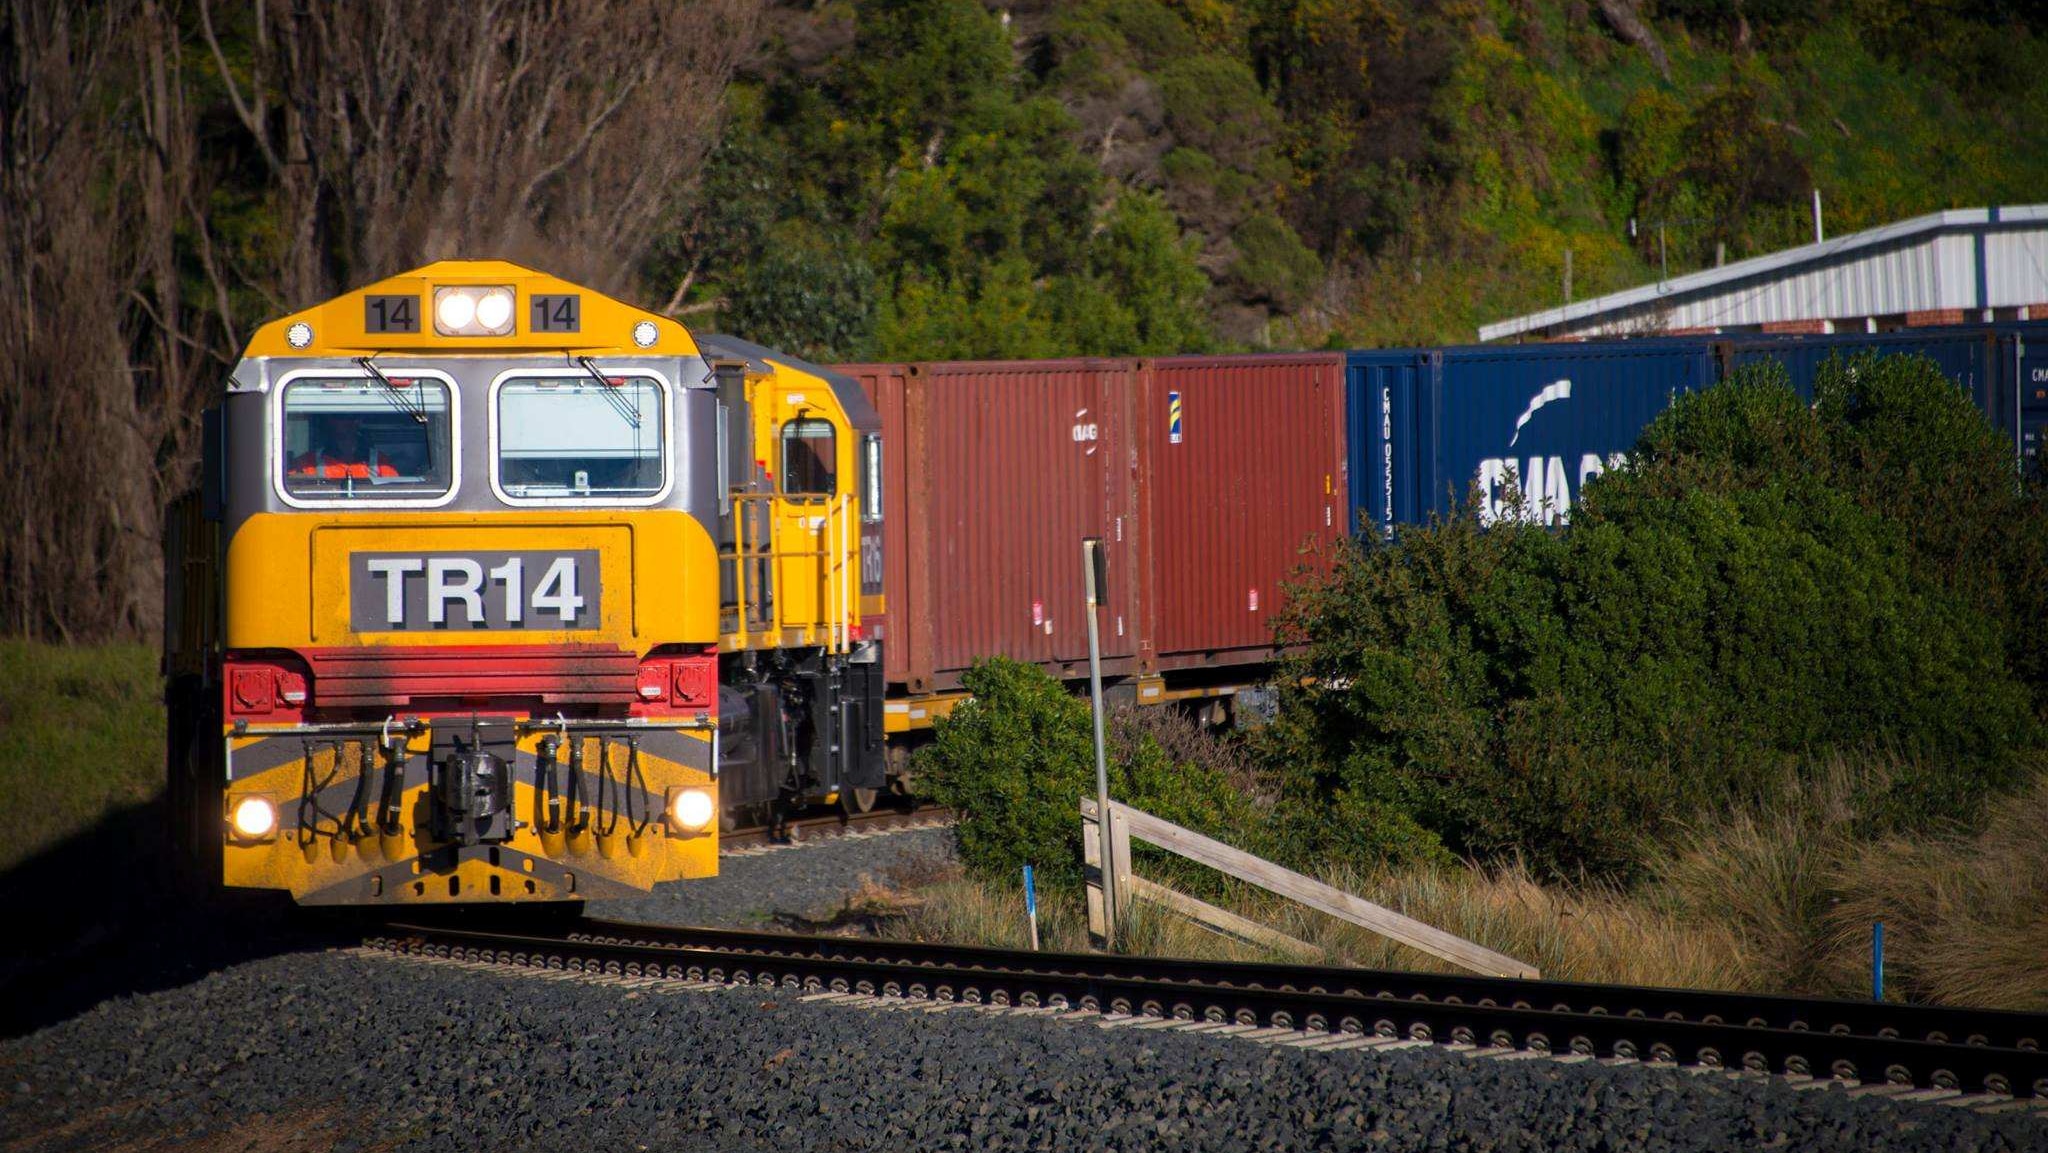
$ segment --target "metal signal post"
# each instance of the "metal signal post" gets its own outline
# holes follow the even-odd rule
[[[1099,820],[1101,885],[1104,908],[1105,944],[1114,947],[1118,910],[1112,844],[1112,822],[1106,765],[1104,709],[1100,667],[1100,637],[1099,614],[1106,582],[1105,559],[1101,538],[1089,537],[1083,540],[1084,571],[1095,764]]]

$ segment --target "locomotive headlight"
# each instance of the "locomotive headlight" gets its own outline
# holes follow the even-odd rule
[[[437,325],[444,334],[457,334],[470,327],[476,318],[477,298],[470,293],[462,290],[442,289],[436,302],[436,313]]]
[[[436,332],[444,336],[501,336],[511,333],[515,303],[514,290],[509,286],[445,286],[435,289],[434,312]]]
[[[477,302],[475,310],[475,320],[478,325],[493,332],[501,332],[508,328],[513,312],[513,298],[511,292],[503,289],[492,289],[484,294]]]
[[[675,826],[684,831],[693,832],[701,831],[710,825],[715,816],[715,805],[712,795],[706,790],[695,788],[685,788],[672,792],[668,807],[668,817]]]
[[[654,322],[644,320],[635,324],[632,331],[632,337],[636,345],[643,348],[652,346],[658,339],[659,331]]]
[[[276,830],[277,818],[275,806],[267,799],[260,797],[245,797],[236,803],[230,814],[230,822],[236,833],[248,840],[260,840],[268,837]]]
[[[304,322],[298,322],[289,326],[286,332],[286,338],[289,345],[295,349],[304,349],[312,343],[314,335],[312,327]]]

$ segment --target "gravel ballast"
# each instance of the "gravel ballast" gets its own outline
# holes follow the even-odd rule
[[[744,928],[780,925],[799,929],[830,922],[846,908],[848,898],[868,884],[890,885],[894,878],[942,869],[956,859],[952,829],[938,827],[841,837],[722,858],[717,878],[661,883],[645,896],[587,903],[590,916],[652,924]]]
[[[1793,1149],[2004,1151],[2048,1147],[2048,1118],[2033,1113],[1990,1114],[1632,1066],[1475,1060],[1434,1048],[1313,1052],[1183,1032],[1099,1028],[1093,1021],[805,1004],[783,990],[634,988],[344,951],[277,957],[241,965],[180,989],[125,999],[27,1037],[0,1043],[0,1143],[13,1150],[185,1143],[217,1149],[974,1149],[1127,1149],[1654,1150]]]

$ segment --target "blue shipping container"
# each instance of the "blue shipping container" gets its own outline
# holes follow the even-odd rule
[[[1819,368],[1833,357],[1849,359],[1869,352],[1880,356],[1917,355],[1931,359],[2001,426],[2010,428],[2010,421],[2003,419],[2010,410],[2010,401],[1998,386],[2004,375],[1998,371],[1998,333],[1988,328],[1959,328],[1870,334],[1840,334],[1828,336],[1740,338],[1725,343],[1724,368],[1728,371],[1758,362],[1776,360],[1784,365],[1794,387],[1804,396],[1810,396]]]
[[[1424,511],[1417,502],[1421,489],[1416,470],[1416,459],[1428,441],[1419,437],[1416,404],[1430,396],[1441,352],[1406,350],[1381,352],[1363,351],[1347,354],[1346,441],[1352,532],[1389,535],[1395,525],[1420,523]]]
[[[2000,425],[2013,431],[2016,450],[2028,469],[2039,468],[2044,441],[2048,439],[2048,324],[2016,326],[2002,335],[1999,352],[2003,378],[2009,385],[2012,395],[2010,414]]]
[[[1631,448],[1643,428],[1679,394],[1708,387],[1718,378],[1712,342],[1702,339],[1653,339],[1606,343],[1461,347],[1429,353],[1356,352],[1350,360],[1350,443],[1354,514],[1362,530],[1390,531],[1391,526],[1450,514],[1470,497],[1484,521],[1498,516],[1510,488],[1520,488],[1531,516],[1551,524],[1566,521],[1586,482],[1608,469]]]

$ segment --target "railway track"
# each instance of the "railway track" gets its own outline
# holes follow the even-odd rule
[[[1293,965],[1249,964],[1092,954],[1061,954],[864,939],[662,927],[584,920],[559,931],[393,925],[366,944],[396,953],[633,978],[658,978],[997,1007],[1093,1011],[1115,1020],[1147,1018],[1298,1034],[1301,1045],[1426,1042],[1453,1046],[1487,1056],[1530,1056],[1627,1061],[1785,1077],[1812,1085],[1832,1082],[1980,1107],[2048,1103],[2048,1016],[1994,1011]]]
[[[953,810],[939,806],[924,806],[880,808],[864,813],[831,813],[793,817],[774,826],[747,827],[721,834],[720,856],[751,855],[854,836],[862,836],[949,824],[954,820]]]

